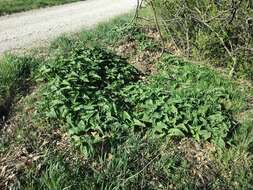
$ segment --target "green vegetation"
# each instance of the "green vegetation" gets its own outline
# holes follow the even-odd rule
[[[44,7],[58,5],[72,2],[79,1],[77,0],[0,0],[0,16],[2,15],[9,14],[17,12],[26,11],[32,9],[34,9]]]
[[[251,0],[239,0],[235,1],[231,0],[223,0],[215,1],[203,0],[199,1],[193,0],[186,1],[176,0],[144,0],[152,9],[161,20],[159,23],[164,33],[164,38],[168,38],[170,42],[173,42],[174,46],[182,51],[184,55],[200,60],[207,60],[218,66],[226,67],[229,71],[231,76],[244,76],[250,79],[253,79],[252,72],[253,48],[253,37],[252,33],[253,27],[253,5]]]
[[[64,123],[64,127],[70,128],[69,132],[73,137],[78,145],[86,145],[92,149],[92,145],[104,143],[110,145],[123,139],[121,138],[134,131],[145,131],[151,128],[150,132],[155,136],[162,137],[171,136],[182,137],[186,136],[193,137],[197,140],[203,139],[207,140],[211,140],[220,145],[225,146],[224,141],[231,129],[236,128],[236,123],[233,119],[232,114],[232,110],[237,111],[236,104],[240,104],[243,97],[239,91],[234,89],[233,85],[216,76],[208,70],[201,69],[201,67],[196,67],[190,66],[176,58],[170,57],[164,60],[167,68],[147,81],[135,83],[139,72],[122,59],[114,55],[97,48],[93,49],[79,48],[74,47],[67,57],[61,55],[51,62],[43,66],[40,72],[42,77],[45,81],[49,81],[44,94],[45,100],[41,103],[44,108],[43,112],[50,118],[60,120],[59,123]],[[193,81],[199,81],[198,84],[190,83]],[[179,67],[174,65],[179,63]],[[169,77],[172,75],[175,79]]]
[[[149,25],[135,24],[129,26],[129,17],[125,16],[99,26],[95,29],[82,32],[74,36],[62,36],[52,43],[48,54],[39,58],[11,56],[4,59],[5,70],[14,69],[14,75],[2,75],[5,82],[0,85],[5,87],[1,97],[5,100],[5,93],[12,91],[18,96],[21,91],[17,90],[21,83],[15,81],[26,78],[36,86],[33,91],[19,101],[14,108],[12,117],[0,132],[0,172],[0,190],[9,187],[17,189],[163,189],[251,189],[253,184],[253,151],[252,88],[244,83],[230,78],[207,65],[194,63],[172,54],[165,50],[161,56],[161,42],[156,39],[158,31]],[[19,63],[20,67],[13,67],[12,63]],[[26,66],[26,72],[17,72]],[[6,73],[2,68],[2,73]]]
[[[25,79],[29,78],[31,74],[32,68],[35,68],[38,63],[38,61],[31,57],[22,57],[22,58],[15,56],[10,55],[6,55],[2,60],[0,67],[0,115],[1,117],[0,122],[2,118],[2,116],[7,116],[11,105],[12,104],[17,93],[19,93],[23,92],[27,90],[28,81]]]

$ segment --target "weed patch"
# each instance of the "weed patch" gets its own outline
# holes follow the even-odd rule
[[[135,68],[127,63],[124,59],[98,48],[85,48],[74,45],[67,57],[61,55],[41,68],[41,77],[45,81],[49,81],[45,89],[44,98],[42,102],[42,109],[46,114],[45,116],[53,120],[57,119],[59,125],[67,129],[74,140],[75,144],[81,147],[83,151],[89,154],[94,152],[108,149],[108,147],[114,146],[126,138],[130,134],[140,133],[144,136],[148,134],[153,137],[158,138],[175,137],[173,138],[192,137],[198,141],[203,140],[208,140],[222,147],[226,145],[239,124],[233,117],[235,110],[243,107],[243,96],[239,96],[240,92],[233,89],[233,84],[229,82],[224,82],[223,78],[218,76],[210,70],[195,66],[172,56],[165,56],[159,66],[159,72],[155,75],[147,78],[145,81],[139,80],[140,74]],[[212,82],[208,80],[212,77]]]
[[[124,126],[123,120],[121,121],[121,114],[120,110],[124,109],[124,104],[119,97],[119,93],[122,88],[130,83],[138,80],[139,75],[138,71],[128,64],[124,59],[97,48],[90,49],[84,48],[73,49],[70,57],[59,57],[52,63],[44,65],[41,70],[41,77],[49,82],[44,95],[45,99],[42,105],[47,117],[54,119],[58,119],[63,125],[67,124],[69,132],[79,146],[85,144],[89,147],[94,144],[110,141],[115,140],[120,138],[128,126]]]

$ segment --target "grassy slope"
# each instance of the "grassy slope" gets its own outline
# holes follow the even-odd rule
[[[58,5],[72,2],[79,1],[77,0],[0,0],[0,16],[2,15],[14,13],[28,10],[33,9],[44,7]]]
[[[79,150],[74,148],[69,142],[73,142],[66,133],[66,123],[62,123],[65,127],[61,129],[57,128],[58,124],[53,122],[38,110],[37,104],[43,100],[41,92],[45,92],[45,88],[40,88],[20,102],[16,108],[16,114],[11,123],[11,131],[1,133],[0,151],[0,159],[15,160],[16,166],[10,171],[19,174],[9,181],[16,187],[21,185],[22,189],[62,189],[66,188],[75,189],[185,189],[250,189],[252,182],[252,119],[249,114],[247,101],[250,97],[250,91],[246,86],[237,84],[213,70],[205,66],[195,65],[189,62],[181,61],[177,58],[171,61],[167,54],[158,64],[158,74],[148,77],[152,85],[142,84],[138,85],[137,89],[149,88],[158,91],[165,87],[176,96],[186,97],[192,91],[194,96],[206,91],[217,91],[218,94],[225,91],[231,101],[227,105],[230,109],[233,118],[240,122],[240,127],[229,139],[227,147],[220,148],[208,142],[197,142],[190,138],[186,138],[181,141],[168,139],[142,138],[137,134],[128,136],[126,140],[105,154],[101,152],[94,154],[88,158],[83,157]],[[140,29],[125,28],[123,31],[122,26],[128,21],[128,17],[122,17],[108,24],[104,24],[93,30],[80,33],[74,37],[61,37],[52,43],[50,57],[61,56],[70,56],[69,53],[73,51],[76,43],[90,47],[97,45],[108,47],[119,47],[123,45],[123,54],[128,57],[133,58],[143,57],[143,51],[152,55],[152,51],[157,48],[157,42],[145,37]],[[7,81],[0,86],[11,87],[13,92],[20,88],[13,84],[14,79],[27,77],[27,75],[2,75]],[[31,62],[28,58],[7,57],[4,63],[8,69],[13,67],[8,65],[19,61],[21,66]],[[125,50],[129,45],[129,33],[133,37],[135,50]],[[176,83],[180,87],[176,90],[172,88]],[[18,68],[13,68],[14,73],[20,73]],[[5,90],[2,95],[2,100],[5,96]],[[152,58],[152,56],[147,58],[144,62]],[[118,52],[118,48],[113,49]],[[20,155],[24,156],[21,160]],[[124,46],[127,42],[128,46]]]

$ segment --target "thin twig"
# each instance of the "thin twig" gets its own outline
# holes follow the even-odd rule
[[[150,4],[154,14],[154,20],[156,24],[156,26],[160,36],[163,48],[162,47],[162,51],[160,57],[162,57],[163,53],[164,55],[165,49],[165,41],[162,34],[160,26],[158,21],[157,12],[155,7],[153,3],[153,1],[151,1]]]

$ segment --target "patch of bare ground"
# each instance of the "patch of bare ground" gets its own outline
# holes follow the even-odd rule
[[[213,158],[213,154],[217,151],[216,150],[215,146],[211,143],[207,142],[197,142],[192,139],[188,138],[184,138],[186,139],[183,139],[178,143],[173,146],[172,152],[166,152],[163,154],[178,154],[189,163],[189,165],[191,176],[188,177],[192,178],[197,179],[196,184],[197,187],[205,189],[208,184],[216,178],[218,174],[218,170],[215,166]]]
[[[137,46],[136,42],[125,42],[125,43],[121,45],[117,48],[116,49],[117,54],[122,56],[128,58],[129,62],[140,71],[145,74],[149,74],[157,72],[156,71],[156,67],[155,69],[154,63],[159,57],[159,52],[146,51],[140,52],[137,53]]]
[[[126,36],[123,40],[119,42],[116,48],[110,48],[114,51],[119,55],[125,58],[127,58],[130,63],[143,73],[146,74],[153,74],[157,73],[157,70],[155,66],[156,61],[161,57],[162,47],[161,39],[158,31],[154,28],[142,28],[143,35],[152,43],[160,44],[158,45],[160,46],[156,48],[140,50],[140,48],[137,40],[130,36]],[[172,53],[179,56],[183,54],[182,53],[173,43],[166,41],[164,45],[165,45],[164,50],[166,52]]]

